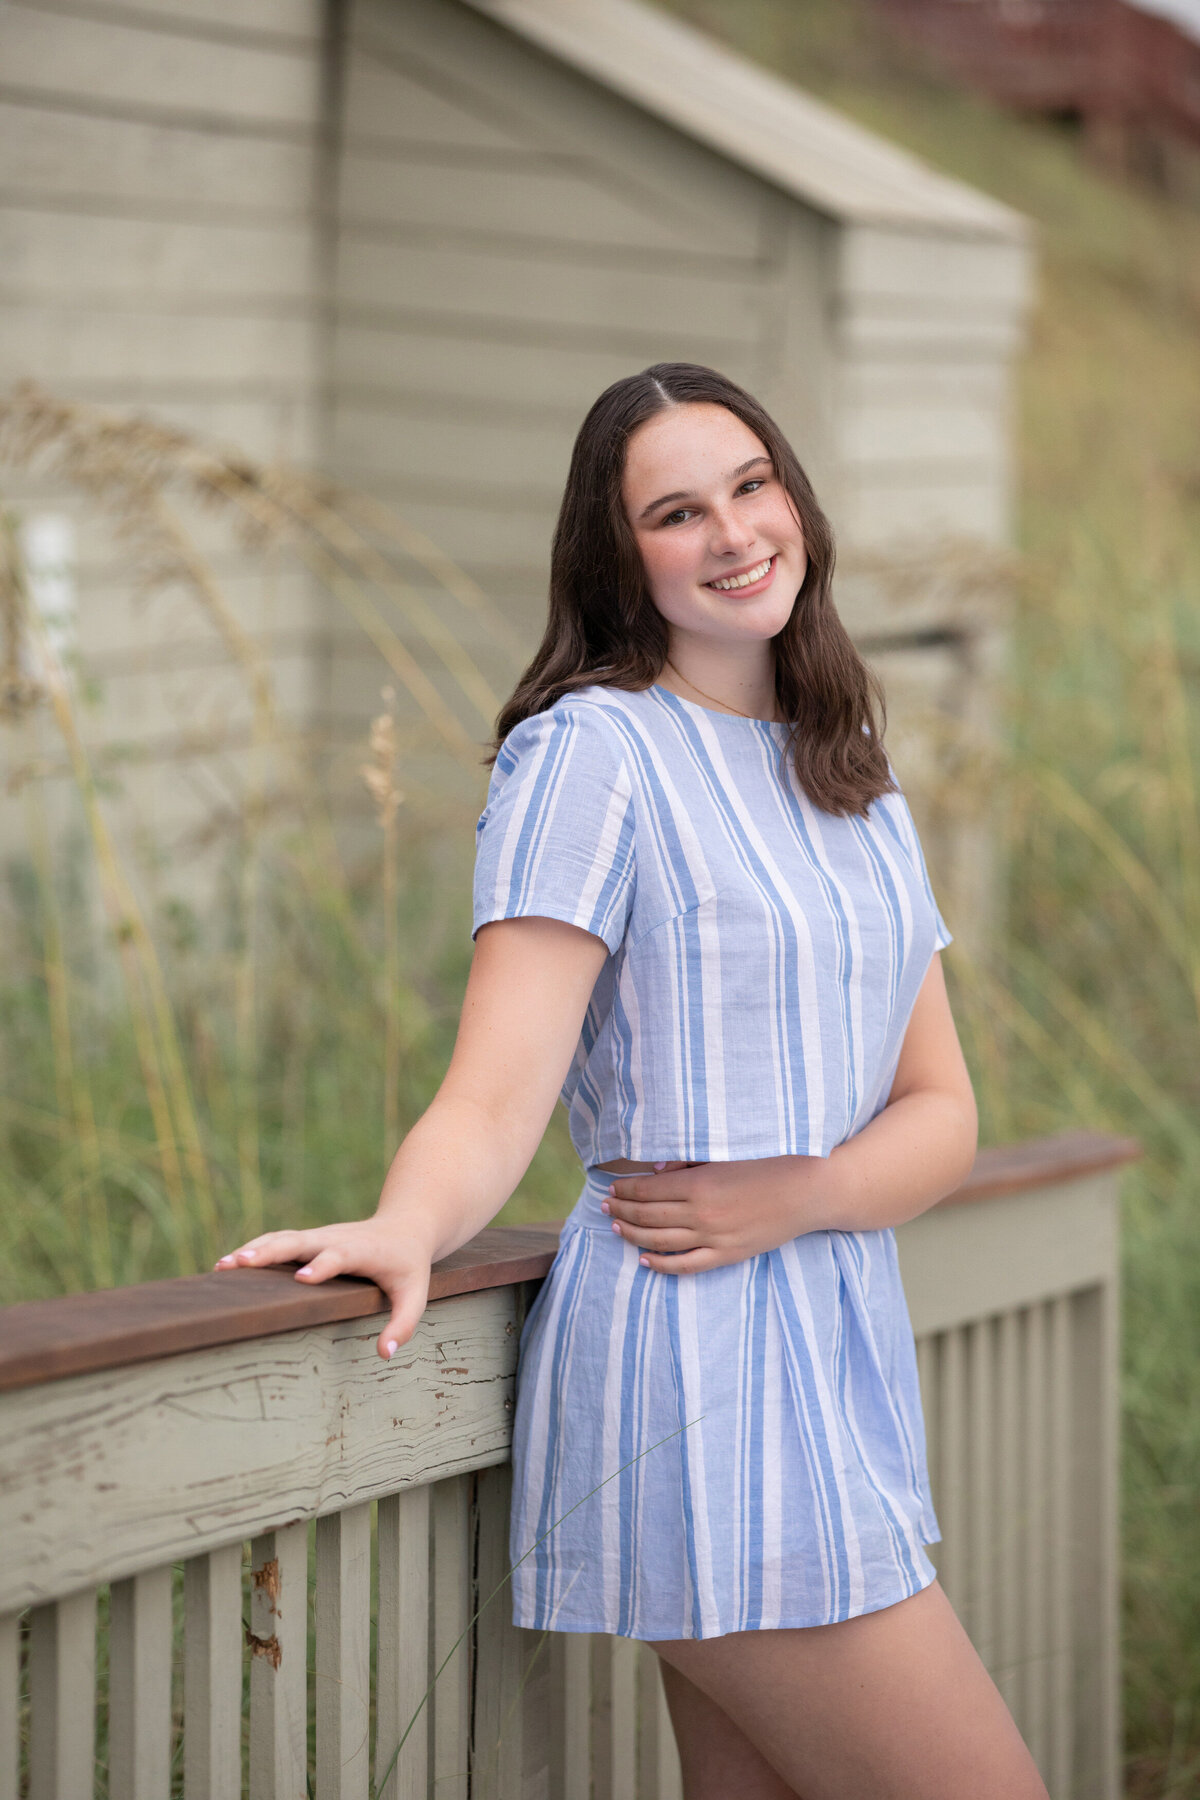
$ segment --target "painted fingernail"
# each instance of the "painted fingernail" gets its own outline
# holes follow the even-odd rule
[[[398,1348],[398,1342],[395,1340],[388,1340],[385,1346],[387,1356],[390,1360],[394,1356]]]
[[[650,1266],[648,1258],[642,1255],[639,1259],[640,1266],[647,1267]]]
[[[611,1184],[606,1191],[609,1197],[615,1197],[615,1185]]]
[[[611,1208],[607,1200],[601,1202],[601,1211],[608,1216],[611,1212]]]
[[[611,1225],[611,1230],[618,1235],[620,1234],[620,1226],[619,1222],[614,1220]]]
[[[654,1162],[653,1167],[655,1172],[661,1172],[665,1169],[666,1165],[665,1161]]]
[[[297,1271],[298,1275],[306,1276],[312,1274],[312,1269],[311,1265],[305,1265]]]

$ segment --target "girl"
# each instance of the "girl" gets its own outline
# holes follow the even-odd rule
[[[217,1267],[304,1261],[302,1283],[351,1272],[374,1278],[391,1302],[380,1355],[408,1342],[426,1305],[430,1268],[493,1218],[527,1169],[560,1089],[586,1179],[522,1334],[513,1447],[513,1615],[516,1625],[642,1637],[657,1649],[690,1800],[1046,1800],[1045,1789],[1002,1701],[941,1591],[924,1547],[939,1537],[928,1488],[914,1350],[891,1230],[951,1192],[972,1165],[977,1117],[937,954],[950,941],[930,890],[915,829],[882,748],[880,695],[833,610],[833,535],[794,453],[757,401],[711,369],[662,363],[607,389],[580,428],[555,537],[548,626],[540,648],[498,721],[497,754],[477,837],[473,959],[454,1054],[439,1093],[396,1152],[373,1219],[253,1239]]]

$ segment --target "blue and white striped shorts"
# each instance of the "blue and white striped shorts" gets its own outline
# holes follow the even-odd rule
[[[612,1176],[590,1170],[521,1335],[514,1428],[511,1547],[514,1624],[529,1628],[597,1632],[644,1639],[705,1638],[742,1630],[815,1626],[882,1609],[927,1587],[936,1573],[922,1546],[940,1538],[929,1490],[914,1346],[892,1231],[810,1233],[736,1264],[679,1276],[645,1269],[599,1208]]]

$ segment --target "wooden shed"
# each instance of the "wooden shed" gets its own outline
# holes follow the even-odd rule
[[[285,456],[387,499],[501,608],[521,650],[533,647],[543,613],[549,537],[572,437],[585,408],[608,381],[661,358],[714,364],[758,392],[793,439],[840,536],[839,606],[888,686],[897,756],[928,830],[936,874],[964,901],[983,864],[971,819],[932,816],[945,744],[967,715],[981,720],[998,632],[994,575],[1012,530],[1008,391],[1029,289],[1028,231],[1011,210],[931,168],[667,15],[626,0],[266,0],[250,13],[230,0],[146,0],[136,12],[98,0],[1,4],[0,390],[26,376],[77,400],[145,411],[264,457]],[[123,778],[138,817],[170,831],[216,803],[209,770],[246,740],[249,703],[215,626],[179,594],[138,610],[121,553],[75,501],[0,470],[7,494],[46,542],[46,516],[76,520],[60,542],[57,589],[73,596],[79,653],[103,694],[87,721],[92,742],[135,743],[144,759]],[[289,715],[336,746],[360,744],[381,685],[379,653],[303,570],[278,569],[266,583],[235,543],[200,523],[231,604],[271,665]],[[489,635],[414,568],[408,581],[447,621],[501,698],[513,674]],[[398,618],[395,627],[475,744],[489,736],[487,709],[448,680],[426,637]],[[429,754],[412,790],[477,803],[486,771]]]

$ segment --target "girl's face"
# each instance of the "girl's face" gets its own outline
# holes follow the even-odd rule
[[[637,430],[629,440],[621,496],[638,546],[654,604],[678,634],[732,643],[774,638],[787,622],[808,567],[802,529],[762,442],[735,414],[716,404],[696,403],[669,407]]]

